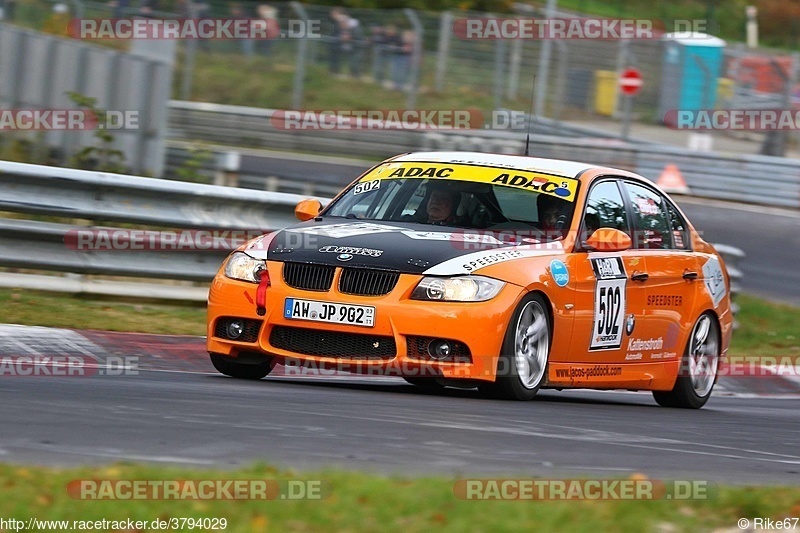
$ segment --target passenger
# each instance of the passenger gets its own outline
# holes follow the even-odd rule
[[[537,198],[538,222],[539,229],[552,238],[562,238],[564,235],[568,212],[569,204],[563,200],[546,194],[540,193]]]

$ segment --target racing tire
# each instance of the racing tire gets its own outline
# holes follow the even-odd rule
[[[698,318],[693,328],[682,359],[678,377],[672,390],[668,391],[653,391],[654,399],[660,406],[693,409],[698,409],[704,406],[710,397],[718,375],[718,369],[720,357],[721,337],[719,325],[711,313],[705,313]]]
[[[249,358],[248,362],[237,362],[235,358],[228,357],[218,354],[211,353],[210,356],[211,361],[216,370],[223,374],[234,378],[252,380],[259,380],[268,375],[273,368],[272,359],[266,356],[262,356],[257,358]],[[240,354],[241,357],[247,354]]]
[[[546,380],[549,357],[552,340],[552,323],[548,305],[540,294],[529,294],[524,297],[515,310],[507,329],[498,363],[496,378],[494,382],[481,384],[478,389],[484,396],[497,399],[526,401],[532,399]]]

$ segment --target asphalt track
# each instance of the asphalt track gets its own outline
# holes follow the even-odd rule
[[[145,336],[37,328],[14,333],[5,326],[0,338],[25,348],[0,347],[3,352],[89,356],[103,370],[111,358],[127,354],[137,357],[136,369],[117,376],[14,376],[7,371],[0,379],[0,461],[58,465],[95,464],[117,461],[145,461],[228,468],[258,460],[281,466],[303,469],[337,467],[406,474],[489,475],[559,477],[577,476],[616,477],[642,473],[656,479],[688,479],[730,483],[797,484],[800,479],[800,416],[796,392],[767,398],[752,394],[732,394],[745,378],[727,378],[704,409],[696,411],[659,408],[648,393],[581,391],[545,391],[528,403],[483,400],[473,391],[451,389],[431,396],[396,378],[322,377],[270,377],[254,383],[216,374],[202,351],[202,338]],[[750,378],[769,395],[781,390],[762,378]]]

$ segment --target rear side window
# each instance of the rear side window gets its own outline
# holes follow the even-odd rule
[[[631,235],[625,211],[624,203],[616,181],[604,181],[593,186],[589,194],[583,221],[583,231],[582,240],[588,238],[593,231],[602,227],[617,229]]]
[[[667,201],[658,193],[642,186],[625,181],[624,185],[629,195],[632,208],[634,229],[633,247],[637,249],[673,249],[672,229],[667,206]]]
[[[669,213],[671,224],[673,245],[675,249],[690,249],[691,243],[687,225],[684,218],[680,214],[678,210],[670,202],[666,202],[667,209]]]

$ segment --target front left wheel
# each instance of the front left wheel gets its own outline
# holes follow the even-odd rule
[[[547,368],[552,337],[552,330],[548,304],[540,294],[529,294],[523,298],[514,313],[508,327],[498,363],[496,382],[483,384],[479,388],[485,394],[493,398],[515,400],[530,400],[535,396],[546,378]]]
[[[245,353],[240,354],[237,358],[226,357],[220,354],[210,353],[210,358],[212,363],[216,370],[225,375],[239,379],[260,380],[271,372],[273,366],[271,358],[257,354],[252,355]]]

